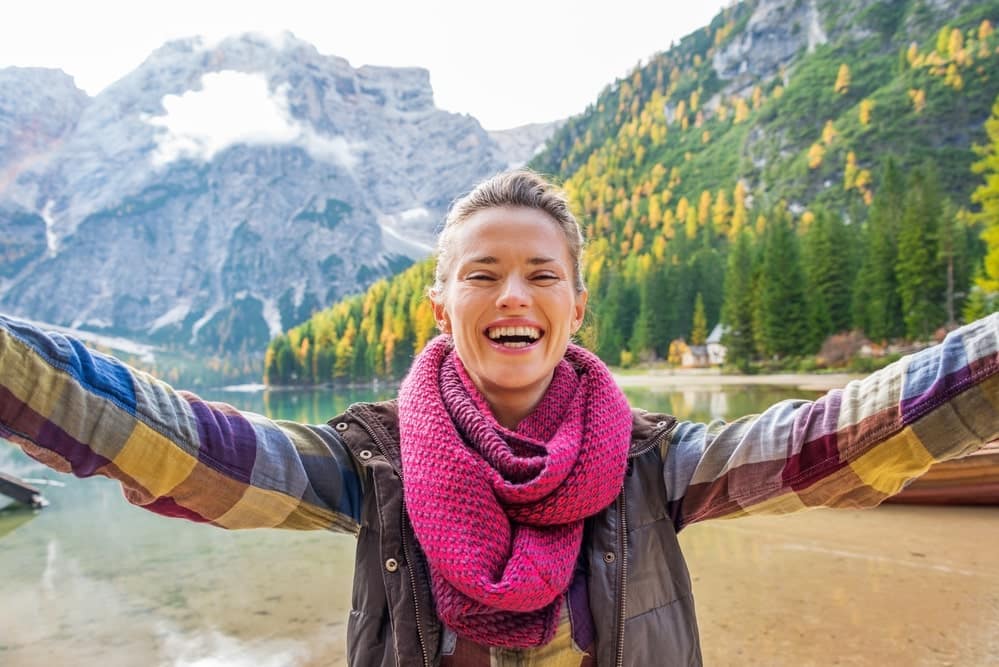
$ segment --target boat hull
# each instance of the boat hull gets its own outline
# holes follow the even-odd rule
[[[887,502],[914,504],[956,505],[999,505],[999,443],[991,443],[984,448],[967,456],[939,463],[931,467],[925,474],[909,483],[899,494],[889,498]]]

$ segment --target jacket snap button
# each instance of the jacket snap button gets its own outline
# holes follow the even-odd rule
[[[606,552],[603,557],[604,561],[609,564],[614,562],[616,560],[616,556],[614,552]]]
[[[369,450],[362,450],[359,454],[360,458],[365,461],[369,460],[372,456],[372,452]]]
[[[385,567],[388,572],[397,572],[399,565],[396,559],[392,558],[388,558],[385,563]]]
[[[340,431],[344,431],[348,429],[348,424],[345,422],[338,422],[335,426],[336,430]]]
[[[660,428],[666,427],[668,423],[667,421],[660,421],[657,423],[657,427]]]

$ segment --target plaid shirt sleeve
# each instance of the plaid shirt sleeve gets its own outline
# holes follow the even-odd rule
[[[862,380],[855,381],[812,402],[798,400],[782,401],[762,413],[729,423],[698,424],[686,422],[677,426],[666,446],[664,471],[670,514],[678,530],[688,524],[708,519],[787,513],[814,507],[871,507],[900,491],[906,482],[924,472],[934,463],[970,453],[999,435],[999,313],[951,332],[941,344],[904,358]]]
[[[207,402],[190,393],[174,391],[171,387],[106,355],[88,350],[79,341],[0,316],[0,436],[16,442],[31,456],[56,469],[83,477],[100,474],[120,481],[128,501],[160,514],[231,528],[273,527],[295,529],[327,529],[357,533],[362,493],[359,470],[340,439],[328,426],[307,426],[238,411],[225,404]]]

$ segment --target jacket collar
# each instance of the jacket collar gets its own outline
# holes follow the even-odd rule
[[[391,462],[399,462],[399,437],[397,400],[393,400],[371,403],[357,403],[350,406],[342,417],[335,418],[331,424],[349,417],[357,420]],[[643,453],[658,442],[675,427],[677,421],[675,417],[660,413],[653,413],[640,409],[632,408],[633,422],[629,458]]]

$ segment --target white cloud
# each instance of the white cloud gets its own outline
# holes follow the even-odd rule
[[[191,90],[179,95],[165,95],[162,104],[166,112],[163,116],[147,117],[146,122],[163,129],[157,137],[157,147],[151,158],[157,167],[185,157],[207,161],[229,146],[240,144],[257,145],[298,145],[305,149],[317,160],[339,163],[351,170],[358,160],[354,151],[360,146],[350,144],[342,137],[329,137],[321,135],[291,117],[286,86],[271,90],[265,75],[227,70],[204,74],[201,90]]]

